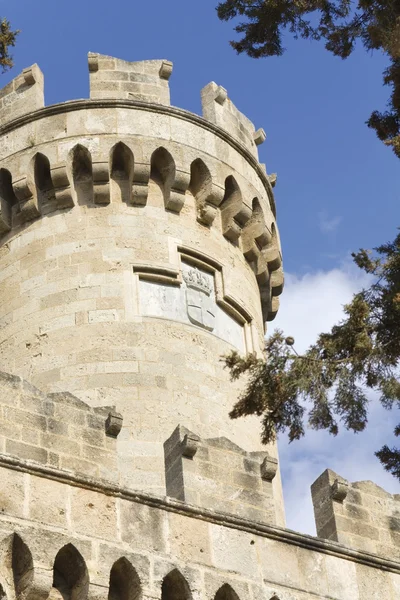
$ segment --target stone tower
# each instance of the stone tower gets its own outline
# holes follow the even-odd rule
[[[280,246],[272,187],[274,180],[258,162],[257,146],[266,138],[231,102],[225,89],[212,82],[201,91],[203,117],[170,106],[169,82],[173,64],[163,59],[133,63],[89,53],[90,99],[44,107],[43,76],[37,64],[26,70],[0,92],[0,320],[0,599],[118,600],[244,600],[367,599],[400,597],[398,524],[399,500],[372,484],[351,484],[327,470],[312,487],[319,539],[285,530],[276,447],[260,447],[257,419],[229,420],[228,413],[241,389],[232,383],[219,358],[232,350],[261,353],[265,322],[275,316],[283,283]]]

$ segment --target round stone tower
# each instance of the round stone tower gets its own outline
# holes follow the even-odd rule
[[[262,353],[265,321],[274,318],[283,281],[271,177],[258,162],[256,147],[266,136],[233,106],[225,89],[212,82],[202,90],[203,117],[170,106],[168,81],[173,65],[164,60],[130,63],[97,54],[89,54],[90,99],[44,107],[42,73],[35,64],[0,91],[0,600],[350,600],[398,599],[400,590],[399,499],[370,482],[350,483],[328,468],[311,487],[319,539],[284,528],[284,515],[276,446],[261,447],[257,419],[230,420],[228,415],[240,391],[223,368],[221,356],[232,351]]]
[[[225,89],[212,82],[201,91],[203,117],[169,105],[169,83],[173,63],[165,60],[131,62],[89,53],[90,99],[44,107],[42,73],[35,64],[2,90],[0,113],[1,138],[0,157],[1,236],[0,262],[0,369],[24,378],[46,393],[69,392],[91,407],[112,406],[124,419],[117,443],[119,482],[132,488],[163,494],[174,481],[166,475],[168,455],[174,464],[174,443],[198,446],[199,440],[226,440],[228,453],[239,447],[246,453],[261,451],[258,422],[252,418],[230,421],[228,414],[240,390],[230,379],[219,358],[233,350],[243,353],[263,351],[264,321],[274,319],[283,283],[281,257],[272,186],[274,181],[258,161],[257,146],[265,140],[264,130],[256,128],[231,102]],[[283,524],[279,475],[274,480],[275,522]]]

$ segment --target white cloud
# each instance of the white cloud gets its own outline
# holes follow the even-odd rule
[[[335,231],[338,227],[342,220],[342,217],[339,216],[329,217],[325,211],[323,211],[318,214],[319,220],[319,227],[322,233],[331,233]]]
[[[395,415],[383,409],[375,398],[371,395],[370,414],[370,422],[365,432],[357,435],[344,431],[334,438],[324,431],[308,431],[302,440],[289,444],[284,436],[279,440],[280,460],[284,489],[287,524],[289,528],[315,535],[315,529],[310,487],[313,482],[326,468],[330,468],[351,481],[369,479],[391,492],[398,492],[398,482],[389,474],[385,472],[373,452],[386,443],[391,441],[391,436],[395,423]],[[276,326],[295,338],[297,351],[304,351],[315,339],[318,333],[328,330],[343,317],[343,307],[359,289],[368,284],[368,279],[353,266],[344,264],[340,269],[310,273],[300,277],[287,274],[285,289],[277,319],[269,327],[270,333]]]

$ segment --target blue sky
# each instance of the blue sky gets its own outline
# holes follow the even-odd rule
[[[14,52],[15,69],[1,77],[4,85],[25,67],[37,61],[45,75],[46,104],[88,97],[87,51],[99,52],[128,60],[164,58],[174,61],[174,71],[170,81],[172,104],[200,113],[200,89],[212,79],[227,88],[230,97],[240,109],[267,133],[267,140],[261,148],[260,161],[266,163],[268,172],[278,172],[278,183],[275,189],[285,269],[290,275],[279,326],[289,326],[301,344],[309,343],[316,326],[329,327],[340,315],[340,306],[362,282],[348,264],[349,253],[361,247],[371,247],[393,238],[399,213],[399,162],[364,124],[373,109],[384,109],[389,93],[382,85],[382,72],[386,64],[383,56],[367,54],[361,47],[346,62],[325,52],[322,44],[286,39],[287,52],[282,57],[258,60],[236,55],[227,42],[233,37],[232,23],[220,23],[215,12],[216,0],[161,2],[107,1],[15,0],[11,3],[0,0],[0,13],[22,31]],[[340,459],[343,440],[325,444],[326,438],[319,435],[289,448],[282,442],[281,453],[285,460],[284,471],[287,498],[293,487],[295,464],[299,473],[312,464],[319,475],[328,446],[334,464]],[[379,436],[374,429],[363,440],[365,451],[356,464],[365,465],[365,473],[381,471],[372,451],[385,435],[385,415],[376,419],[383,428]],[[298,529],[310,530],[311,525],[301,526],[309,517],[309,502],[306,498],[303,512],[290,508],[289,525]],[[397,484],[383,473],[379,482],[395,491]],[[358,472],[345,464],[340,474],[356,477]],[[316,462],[315,438],[326,448]],[[360,438],[352,437],[346,444],[360,445]],[[304,476],[304,489],[312,483]],[[306,331],[300,324],[309,323]]]

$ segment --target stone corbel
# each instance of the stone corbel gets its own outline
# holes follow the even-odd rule
[[[51,591],[53,584],[53,574],[51,570],[45,569],[40,569],[36,567],[34,570],[34,578],[32,583],[28,590],[24,593],[23,600],[47,600]]]
[[[200,438],[198,435],[191,433],[185,435],[180,445],[182,456],[192,459],[197,452],[200,442]]]
[[[277,173],[273,173],[267,176],[270,184],[272,188],[274,188],[277,182]]]
[[[212,182],[211,187],[211,193],[209,194],[203,199],[199,203],[197,214],[197,220],[202,224],[207,226],[211,226],[215,219],[217,214],[217,209],[221,203],[224,197],[224,188]]]
[[[119,434],[122,428],[123,422],[123,418],[121,414],[113,410],[109,412],[108,416],[105,422],[105,427],[106,435],[112,437],[116,438]]]
[[[218,103],[218,104],[223,105],[227,99],[228,98],[228,94],[227,90],[223,87],[219,85],[215,91],[214,101]]]
[[[268,455],[264,459],[260,466],[261,478],[265,481],[272,482],[272,481],[276,475],[278,467],[278,463],[277,459]]]
[[[259,128],[258,130],[254,132],[253,137],[254,141],[257,146],[262,144],[266,139],[266,134],[263,128]]]
[[[97,204],[105,205],[110,203],[110,196],[109,173],[109,166],[108,162],[93,162],[92,166],[93,172],[93,189],[94,203]]]
[[[34,65],[30,67],[23,70],[23,76],[26,84],[30,86],[36,83],[36,79],[34,69]]]
[[[89,53],[88,56],[88,62],[89,72],[97,72],[99,68],[99,63],[98,56],[100,56],[96,53]]]
[[[263,212],[262,213],[261,207],[258,212],[253,211],[252,217],[243,230],[242,236],[243,248],[243,253],[246,259],[250,262],[257,261],[261,251],[268,246],[272,239],[272,235],[266,225]]]
[[[138,206],[142,206],[146,205],[147,201],[148,193],[148,187],[150,176],[151,169],[150,162],[138,162],[134,161],[134,172],[132,188],[132,204]]]
[[[189,186],[190,182],[190,171],[185,171],[176,169],[175,176],[174,180],[171,186],[169,197],[166,203],[166,208],[174,212],[180,213],[183,207],[185,200],[185,194]]]
[[[160,78],[168,81],[172,73],[173,67],[173,63],[170,61],[165,60],[164,62],[163,60],[160,68],[159,73]]]
[[[349,488],[349,484],[348,481],[344,480],[335,479],[335,480],[331,486],[331,495],[332,499],[339,502],[343,502],[347,496]]]
[[[61,209],[64,208],[70,208],[74,206],[74,203],[71,192],[71,187],[67,172],[67,169],[66,165],[59,165],[51,168],[51,178],[53,183],[56,200],[57,208]]]
[[[230,242],[236,243],[240,236],[245,225],[251,217],[251,209],[242,202],[240,207],[238,210],[233,207],[228,207],[222,211],[223,234]]]
[[[19,202],[19,218],[21,223],[24,223],[33,220],[41,215],[36,196],[32,193],[32,187],[26,176],[13,183],[14,194]]]

